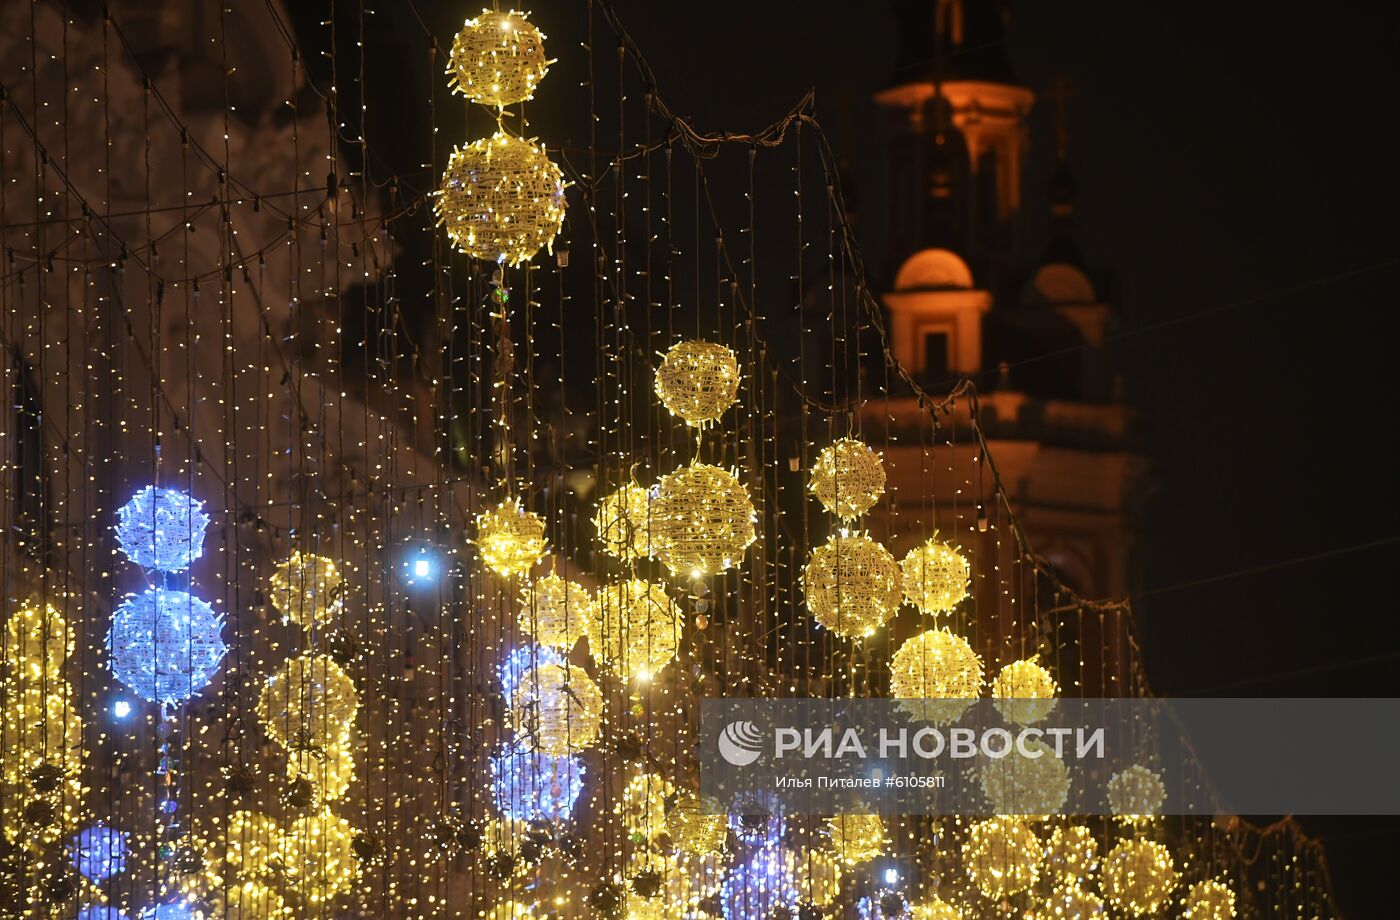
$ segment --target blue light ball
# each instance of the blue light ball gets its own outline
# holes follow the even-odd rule
[[[153,588],[126,600],[114,613],[108,640],[111,668],[118,679],[135,693],[148,701],[169,704],[179,703],[201,692],[215,675],[227,650],[221,636],[222,620],[205,601],[186,592]]]
[[[203,503],[180,491],[149,486],[135,494],[118,512],[116,538],[123,553],[133,562],[146,569],[172,573],[182,571],[202,555],[205,532],[211,519],[203,511]]]
[[[99,882],[111,876],[125,871],[128,851],[126,835],[101,823],[96,823],[77,834],[69,843],[69,854],[75,868],[90,881]]]
[[[582,788],[585,767],[576,756],[557,757],[533,751],[508,748],[491,758],[492,790],[497,808],[502,814],[524,822],[535,821],[561,822],[568,819]]]
[[[720,891],[721,909],[724,920],[748,920],[768,917],[780,907],[787,908],[795,917],[799,900],[799,893],[795,878],[789,870],[782,849],[775,847],[755,851],[751,857],[732,868]]]
[[[499,668],[499,675],[504,693],[508,697],[513,694],[522,677],[534,667],[550,664],[562,667],[565,663],[563,656],[553,649],[543,646],[526,645],[511,652]]]

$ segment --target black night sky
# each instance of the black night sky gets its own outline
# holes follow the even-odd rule
[[[1141,4],[1097,2],[1016,3],[1004,47],[1018,81],[1043,95],[1034,112],[1024,220],[1030,252],[1044,246],[1047,185],[1053,164],[1054,105],[1043,97],[1060,73],[1075,87],[1069,109],[1069,159],[1078,190],[1078,243],[1121,314],[1117,348],[1156,484],[1142,535],[1138,613],[1152,681],[1163,695],[1392,696],[1400,649],[1391,558],[1400,548],[1392,443],[1398,404],[1392,364],[1400,298],[1400,86],[1393,58],[1400,36],[1393,10],[1371,5],[1228,3]],[[880,265],[883,151],[870,93],[889,82],[898,44],[889,4],[784,3],[732,0],[679,4],[616,0],[617,12],[651,61],[669,104],[707,130],[752,130],[776,119],[813,86],[819,115],[846,160],[870,265]],[[1353,916],[1381,916],[1394,897],[1382,864],[1400,843],[1394,818],[1306,818],[1327,845],[1341,906]],[[395,106],[397,93],[422,94],[441,70],[401,62],[426,60],[426,43],[409,7],[392,5],[375,15],[367,49],[372,74],[398,60],[402,76],[369,89],[379,130],[400,137],[427,137],[417,106]],[[539,1],[530,7],[576,91],[583,2]],[[561,77],[543,95],[531,121],[554,137],[583,128]],[[418,4],[444,45],[468,11],[455,4]],[[318,13],[305,12],[297,26],[304,42],[324,42]],[[424,151],[389,143],[386,155],[410,164]]]

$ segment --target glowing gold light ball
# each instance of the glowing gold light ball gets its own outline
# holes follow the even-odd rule
[[[523,576],[540,561],[546,551],[545,522],[540,516],[525,510],[517,499],[507,499],[495,507],[481,512],[476,519],[476,542],[483,562],[490,570],[503,577]]]
[[[286,774],[289,780],[305,775],[315,785],[321,798],[328,801],[342,798],[348,790],[353,779],[355,764],[352,744],[348,737],[343,740],[333,743],[324,750],[299,749],[295,748],[288,753]]]
[[[965,640],[945,629],[925,631],[904,642],[892,657],[890,695],[901,701],[900,706],[917,718],[937,722],[951,722],[960,717],[980,693],[983,677],[981,660]]]
[[[488,909],[481,911],[479,916],[488,920],[532,920],[537,916],[531,906],[517,901],[507,901],[499,903]]]
[[[1106,915],[1103,899],[1073,884],[1056,886],[1046,897],[1041,908],[1027,915],[1027,920],[1095,920]]]
[[[951,612],[967,596],[970,579],[970,566],[966,558],[953,547],[933,537],[911,550],[901,562],[905,598],[923,613],[931,616]]]
[[[1045,847],[1045,867],[1058,878],[1072,881],[1087,878],[1096,870],[1098,863],[1098,842],[1090,828],[1082,825],[1057,826],[1052,832]]]
[[[1134,765],[1114,775],[1107,784],[1107,797],[1111,812],[1122,822],[1129,824],[1143,824],[1151,821],[1159,812],[1165,800],[1166,794],[1165,784],[1155,772],[1141,765]]]
[[[498,12],[484,10],[480,16],[467,21],[455,38],[447,69],[454,90],[481,104],[503,107],[531,99],[536,85],[545,75],[551,62],[544,56],[544,35],[526,18],[528,14],[516,11]]]
[[[700,427],[717,420],[736,400],[739,378],[739,369],[735,352],[720,344],[690,339],[676,344],[668,350],[656,372],[655,389],[664,406],[689,426]]]
[[[1121,842],[1111,850],[1105,858],[1102,869],[1101,886],[1107,901],[1115,908],[1133,915],[1152,914],[1165,904],[1176,886],[1177,876],[1170,851],[1160,843],[1143,839],[1129,839]]]
[[[680,626],[680,610],[662,585],[635,579],[604,585],[597,594],[597,614],[590,624],[589,647],[600,664],[634,679],[645,680],[653,676],[675,657]]]
[[[910,914],[911,920],[965,920],[964,915],[958,908],[935,895],[925,901],[910,905]]]
[[[273,865],[280,857],[280,850],[283,843],[281,826],[276,819],[263,813],[246,810],[236,810],[230,814],[223,836],[223,846],[212,851],[218,862],[217,873],[230,882],[260,880],[268,877]]]
[[[290,886],[307,902],[315,904],[327,901],[350,888],[359,875],[359,863],[352,850],[354,831],[349,822],[326,809],[292,820],[285,831],[278,852]]]
[[[1027,739],[1023,745],[1032,755],[1023,755],[1015,745],[1006,756],[987,761],[980,773],[981,786],[994,812],[1000,815],[1014,815],[1037,818],[1060,813],[1064,808],[1070,785],[1069,769],[1051,747],[1035,739]]]
[[[673,573],[697,576],[720,573],[740,563],[746,550],[756,539],[756,514],[747,490],[734,473],[709,464],[694,463],[663,476],[652,504],[651,530],[652,546],[657,556]]]
[[[555,647],[567,651],[572,649],[579,639],[589,634],[594,625],[596,602],[591,592],[582,585],[554,574],[550,574],[534,580],[520,590],[521,606],[517,621],[520,628],[532,636],[538,644]]]
[[[650,772],[642,772],[632,778],[624,788],[622,795],[614,807],[615,812],[623,818],[623,825],[628,832],[640,835],[651,841],[666,832],[666,819],[665,812],[667,799],[675,795],[675,788],[671,782],[661,775]]]
[[[293,551],[288,559],[278,564],[269,580],[271,603],[286,619],[307,628],[329,621],[339,616],[343,608],[343,579],[334,560],[316,554]]]
[[[1025,659],[1005,665],[995,679],[991,688],[995,706],[1004,718],[1011,722],[1023,725],[1029,725],[1042,720],[1055,708],[1058,685],[1048,671],[1032,659]]]
[[[541,664],[524,672],[512,691],[509,700],[509,720],[518,738],[528,739],[544,753],[554,756],[570,754],[591,746],[598,738],[603,707],[602,695],[596,684],[581,668],[547,664]]]
[[[1043,851],[1039,839],[1026,823],[1014,818],[1001,816],[987,819],[972,826],[962,848],[964,869],[972,882],[988,898],[997,899],[1023,891],[1033,886],[1038,880]]]
[[[256,712],[268,735],[284,747],[295,748],[310,746],[324,751],[344,741],[353,724],[359,705],[357,691],[349,675],[332,659],[325,655],[308,653],[288,660],[268,678],[258,701]]]
[[[882,854],[889,845],[889,841],[884,823],[878,814],[842,814],[827,819],[832,851],[836,858],[848,865],[855,865],[871,860]]]
[[[793,880],[793,886],[799,900],[820,908],[830,905],[840,893],[842,876],[841,863],[830,854],[820,849],[805,849],[800,852],[785,849],[783,854],[785,871]]]
[[[1184,899],[1182,917],[1186,920],[1233,920],[1237,917],[1236,908],[1236,895],[1228,885],[1212,879],[1208,879],[1193,884]]]
[[[262,882],[249,881],[225,886],[213,886],[207,891],[213,908],[211,916],[226,920],[271,920],[283,917],[291,918],[293,912],[280,895]]]
[[[845,438],[833,443],[821,452],[811,472],[809,488],[827,511],[845,520],[853,520],[868,511],[878,500],[885,490],[886,476],[881,455],[867,445],[857,440]]]
[[[558,167],[550,160],[543,147],[500,131],[493,136],[453,150],[436,195],[435,206],[439,225],[444,227],[453,245],[462,252],[477,259],[514,265],[528,261],[542,248],[550,246],[562,227],[566,206],[565,183]]]
[[[5,667],[0,677],[28,681],[54,680],[59,678],[62,664],[74,651],[75,635],[57,608],[50,604],[25,603],[12,614],[6,624]]]
[[[701,856],[723,852],[727,837],[727,816],[715,808],[707,810],[698,796],[693,793],[685,793],[680,796],[665,819],[666,832],[673,846],[683,855]]]
[[[845,534],[835,533],[825,544],[814,549],[802,573],[802,584],[806,605],[819,624],[844,637],[863,638],[872,635],[898,610],[901,593],[900,568],[887,549],[863,533]]]
[[[601,500],[593,520],[600,548],[606,553],[625,561],[648,556],[651,552],[650,523],[650,496],[646,489],[635,483],[628,483]]]

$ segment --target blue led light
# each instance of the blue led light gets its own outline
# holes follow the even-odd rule
[[[68,851],[74,866],[86,879],[97,882],[124,871],[126,866],[128,848],[126,835],[101,823],[95,823],[74,836],[69,844]]]
[[[522,677],[531,669],[537,666],[548,664],[564,666],[564,658],[552,648],[540,646],[527,645],[512,651],[501,665],[499,671],[502,687],[507,697],[511,695]]]
[[[503,814],[521,821],[547,821],[560,822],[568,819],[581,790],[585,769],[579,758],[572,756],[557,757],[537,752],[508,748],[491,758],[493,796],[498,809]]]
[[[227,649],[221,637],[222,620],[206,602],[185,592],[154,588],[128,598],[114,613],[108,640],[111,668],[118,679],[142,698],[152,702],[179,703],[194,696],[206,687],[218,669]]]
[[[172,902],[146,907],[138,916],[138,920],[200,920],[204,915],[188,902]]]
[[[787,867],[782,850],[777,847],[759,849],[748,859],[736,865],[729,873],[720,891],[722,916],[727,920],[748,920],[772,916],[781,907],[786,908],[795,917],[799,899],[796,881]]]
[[[112,706],[112,712],[115,717],[119,719],[124,719],[128,717],[132,710],[132,706],[130,702],[124,699],[117,699]]]
[[[135,494],[117,513],[116,538],[122,551],[130,560],[143,568],[165,572],[177,572],[185,569],[202,554],[205,531],[211,520],[203,511],[203,503],[179,491],[148,486]]]

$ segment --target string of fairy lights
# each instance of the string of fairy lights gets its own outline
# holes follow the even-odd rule
[[[1128,603],[1081,598],[1032,547],[1001,480],[971,380],[933,395],[895,361],[811,96],[755,134],[702,134],[668,106],[649,65],[606,1],[584,4],[570,51],[586,60],[587,148],[526,136],[526,107],[558,61],[529,14],[492,8],[466,21],[448,48],[428,32],[430,180],[396,175],[368,138],[368,84],[395,79],[365,66],[373,3],[327,4],[328,83],[316,79],[275,2],[256,12],[275,61],[231,60],[232,7],[200,26],[222,74],[212,109],[189,112],[147,67],[117,14],[35,0],[0,11],[0,32],[16,45],[0,99],[1,340],[14,409],[3,420],[5,541],[0,689],[0,900],[22,916],[141,920],[368,917],[868,918],[1334,915],[1324,858],[1294,827],[1162,817],[1169,790],[1206,782],[1139,763],[1108,779],[1106,817],[1061,815],[1077,778],[1057,756],[977,768],[988,817],[786,816],[762,803],[705,802],[699,794],[698,700],[718,696],[895,697],[918,719],[949,723],[984,696],[1010,725],[1036,725],[1066,696],[1146,694]],[[275,119],[248,119],[237,74],[259,63],[269,74]],[[467,135],[439,158],[439,110],[461,99]],[[891,407],[911,393],[918,411],[915,442],[893,425]],[[737,194],[723,165],[739,157]]]

